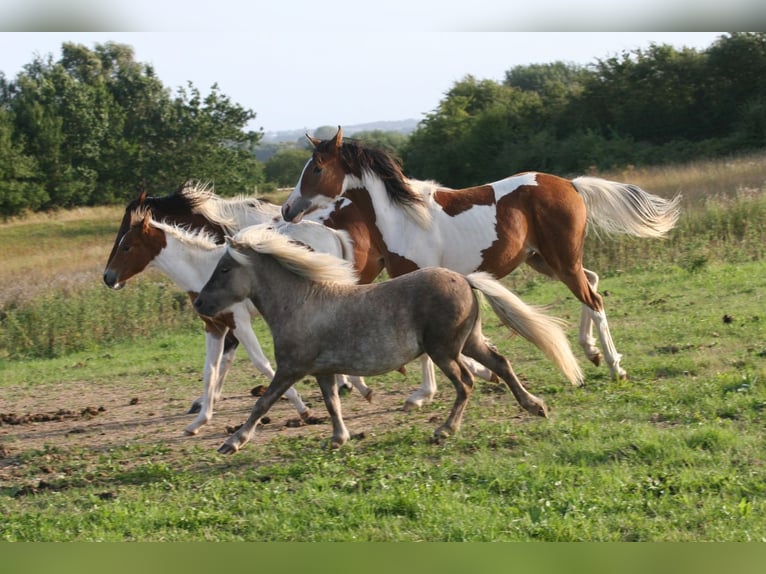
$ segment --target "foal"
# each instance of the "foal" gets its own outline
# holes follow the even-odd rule
[[[458,431],[466,404],[472,390],[473,377],[461,358],[461,353],[479,362],[505,381],[522,407],[531,413],[546,417],[547,409],[543,401],[528,392],[514,374],[509,362],[490,346],[482,333],[478,302],[473,290],[481,291],[503,323],[536,345],[557,365],[572,383],[579,384],[583,376],[558,322],[527,305],[484,272],[464,276],[443,268],[428,268],[377,284],[358,285],[351,265],[335,257],[311,252],[265,226],[252,226],[235,235],[194,304],[199,313],[213,317],[234,303],[250,299],[272,331],[277,369],[271,384],[257,401],[246,423],[218,449],[226,455],[237,451],[251,439],[258,420],[291,385],[310,373],[316,377],[333,424],[332,447],[342,446],[350,436],[343,421],[333,375],[342,372],[366,375],[386,373],[426,353],[454,384],[458,396],[446,421],[434,433],[438,440]]]

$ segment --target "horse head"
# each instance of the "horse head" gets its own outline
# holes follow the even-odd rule
[[[106,267],[103,276],[104,284],[113,289],[121,289],[127,280],[144,270],[167,244],[164,232],[151,225],[153,215],[149,209],[132,210],[129,222],[129,227],[119,240],[118,246],[115,250]]]
[[[309,211],[326,206],[335,198],[343,193],[343,186],[347,171],[342,152],[343,144],[342,128],[338,125],[338,130],[333,138],[326,140],[321,140],[306,134],[313,147],[312,157],[307,162],[293,191],[282,206],[282,216],[286,221],[297,222]]]

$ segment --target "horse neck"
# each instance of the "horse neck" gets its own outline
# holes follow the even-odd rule
[[[271,329],[272,333],[276,336],[280,328],[289,325],[294,321],[305,321],[303,315],[298,308],[308,302],[317,284],[286,269],[272,256],[256,253],[252,257],[251,267],[254,278],[251,288],[250,299]]]
[[[223,244],[215,249],[208,250],[184,241],[166,232],[166,245],[155,258],[151,264],[164,273],[181,289],[188,292],[192,291],[196,292],[200,291],[212,273],[225,248]]]
[[[395,242],[403,236],[416,238],[430,232],[404,208],[390,200],[384,182],[377,176],[370,173],[365,173],[361,180],[352,175],[347,175],[344,181],[344,195],[350,199],[358,208],[362,219],[370,230],[376,247],[383,253],[388,253],[386,246]]]

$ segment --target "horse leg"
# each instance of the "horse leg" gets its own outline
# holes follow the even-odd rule
[[[346,379],[350,382],[351,386],[357,390],[367,401],[371,403],[373,395],[373,390],[367,386],[365,382],[363,377],[350,375],[345,375]]]
[[[498,382],[499,380],[496,374],[486,367],[473,359],[464,355],[461,355],[461,360],[471,372],[474,377],[479,377],[485,381]]]
[[[610,370],[612,377],[620,379],[627,379],[627,373],[620,365],[621,356],[616,349],[609,328],[602,298],[592,286],[584,269],[580,266],[578,270],[573,270],[567,273],[560,273],[561,279],[586,307],[584,311],[588,314],[597,331],[605,361]],[[581,321],[581,335],[583,330],[583,324],[588,327],[587,321]],[[596,273],[591,272],[591,282]]]
[[[326,407],[332,421],[333,431],[331,442],[330,444],[332,448],[339,448],[351,437],[346,427],[342,418],[340,399],[338,393],[338,388],[335,382],[335,377],[331,375],[317,375],[316,378],[321,390]]]
[[[287,390],[302,377],[305,373],[286,373],[278,368],[272,381],[264,393],[256,402],[249,417],[242,426],[219,447],[218,452],[222,454],[232,454],[236,452],[252,438],[257,424],[260,419]]]
[[[591,282],[598,283],[596,274],[591,271],[586,272],[582,266],[581,249],[573,251],[565,250],[555,250],[550,246],[546,246],[545,253],[539,253],[544,259],[544,268],[549,269],[553,276],[563,282],[585,307],[583,311],[596,326],[605,360],[614,378],[627,379],[626,371],[620,367],[621,356],[616,350],[608,325],[602,299]],[[588,339],[590,324],[587,319],[581,319],[580,328],[581,343],[585,349],[589,359],[596,363],[597,350]],[[535,262],[529,262],[533,267],[539,270]]]
[[[513,370],[509,361],[493,348],[489,344],[480,331],[476,330],[468,338],[462,352],[471,357],[495,372],[509,387],[520,406],[529,412],[536,415],[546,417],[548,410],[543,400],[528,392],[519,380]]]
[[[579,331],[579,343],[583,349],[587,358],[596,366],[600,365],[602,356],[595,344],[596,340],[593,336],[593,328],[594,322],[591,313],[591,309],[583,303],[582,307]],[[596,273],[587,269],[582,268],[587,280],[593,292],[597,292],[599,277]]]
[[[203,394],[201,398],[199,415],[184,430],[185,435],[196,435],[200,427],[208,423],[212,418],[215,395],[215,388],[219,379],[219,369],[223,352],[225,336],[228,330],[224,328],[220,330],[211,329],[206,332],[206,354],[203,375]]]
[[[404,411],[409,411],[420,408],[424,404],[426,404],[432,401],[437,389],[434,365],[431,359],[425,353],[420,357],[422,368],[422,381],[421,386],[406,399],[404,406]]]
[[[472,392],[474,380],[472,374],[459,358],[440,357],[431,355],[432,359],[452,382],[456,391],[456,398],[449,415],[445,422],[436,429],[434,433],[434,440],[439,441],[457,433],[461,425],[464,412],[468,400]]]
[[[590,307],[584,303],[582,303],[578,342],[584,351],[585,357],[597,366],[600,364],[601,354],[599,350],[595,345],[596,341],[592,334],[593,328],[593,322]],[[533,253],[525,262],[531,267],[540,273],[554,279],[559,279],[556,274],[546,262],[538,253]],[[599,278],[597,274],[584,268],[583,270],[592,290],[596,293]]]
[[[223,339],[223,353],[219,363],[217,378],[214,389],[213,398],[213,402],[217,402],[221,397],[224,380],[234,360],[239,342],[229,331]],[[201,412],[203,401],[203,396],[194,400],[187,414],[196,414]]]
[[[259,371],[271,381],[274,376],[274,372],[268,359],[265,355],[253,330],[249,314],[242,316],[236,312],[235,317],[236,327],[234,331],[236,335],[245,348],[252,363]],[[297,390],[291,386],[284,394],[285,398],[289,401],[303,420],[307,420],[311,415],[310,409],[306,406]]]

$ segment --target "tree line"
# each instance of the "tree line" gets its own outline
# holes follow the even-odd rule
[[[656,44],[582,66],[563,62],[517,66],[508,70],[501,82],[467,76],[456,82],[410,136],[381,132],[357,134],[356,138],[390,149],[402,159],[405,173],[413,177],[433,179],[454,187],[483,183],[528,169],[567,174],[730,154],[766,146],[766,33],[733,33],[722,35],[704,51]],[[220,195],[246,194],[294,184],[310,152],[303,141],[285,145],[263,162],[255,157],[262,134],[246,127],[257,114],[234,102],[213,85],[206,97],[191,83],[173,92],[162,84],[151,66],[135,61],[132,47],[110,42],[92,48],[64,42],[60,58],[37,57],[12,80],[0,73],[0,215],[7,217],[27,211],[127,202],[141,189],[164,195],[188,178],[211,180]],[[319,137],[335,129],[324,125],[313,134]]]

